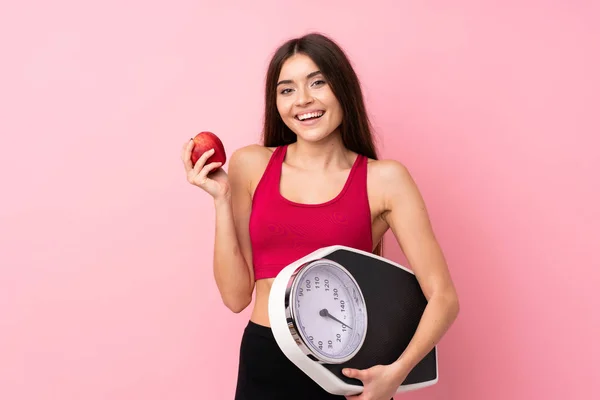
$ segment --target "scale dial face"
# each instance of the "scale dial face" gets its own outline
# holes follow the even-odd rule
[[[367,328],[367,312],[364,298],[359,286],[353,276],[341,265],[331,260],[323,259],[304,265],[295,276],[290,293],[289,300],[292,318],[301,340],[312,355],[320,361],[326,363],[342,363],[351,359],[360,349],[365,339]]]

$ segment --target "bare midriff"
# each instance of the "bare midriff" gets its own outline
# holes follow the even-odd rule
[[[250,318],[254,323],[265,326],[270,326],[269,318],[268,313],[268,304],[270,291],[274,280],[274,278],[267,279],[261,279],[256,282],[255,288],[256,292],[254,308],[253,307],[251,318]]]

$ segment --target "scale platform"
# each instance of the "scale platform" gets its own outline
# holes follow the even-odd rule
[[[274,336],[282,352],[300,369],[329,393],[348,396],[362,392],[362,381],[344,376],[341,371],[346,367],[364,369],[380,364],[384,365],[395,362],[412,339],[427,304],[426,299],[413,272],[401,265],[379,256],[359,250],[343,246],[332,246],[319,249],[287,266],[276,277],[271,290],[269,301],[269,318]],[[325,362],[307,354],[306,348],[298,334],[298,326],[289,313],[291,283],[300,270],[308,264],[318,260],[330,260],[344,267],[351,275],[360,288],[367,311],[366,333],[359,350],[349,360],[336,363]],[[397,391],[399,393],[427,387],[438,383],[438,361],[437,350],[435,346],[412,370]]]

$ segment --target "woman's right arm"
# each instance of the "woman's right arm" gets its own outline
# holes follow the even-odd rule
[[[230,160],[228,171],[231,197],[219,199],[215,198],[216,223],[215,230],[214,266],[214,277],[225,305],[233,312],[238,313],[245,309],[251,302],[254,285],[254,277],[249,229],[249,223],[252,201],[248,175],[249,167],[244,161],[243,148],[233,153]]]
[[[185,165],[189,182],[203,189],[213,197],[215,209],[215,239],[213,259],[213,271],[215,280],[223,302],[232,312],[239,313],[251,303],[254,286],[254,275],[252,265],[251,247],[248,229],[252,200],[250,190],[249,167],[245,164],[244,149],[237,150],[230,156],[228,174],[223,171],[218,163],[205,164],[207,159],[214,153],[210,151],[200,157],[195,166],[191,164],[190,156],[193,146],[193,142],[187,144],[182,154],[182,159]]]

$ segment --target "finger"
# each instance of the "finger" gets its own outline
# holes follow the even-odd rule
[[[348,377],[357,379],[361,379],[362,375],[361,373],[362,371],[356,369],[350,368],[344,368],[342,371],[343,374]]]
[[[215,151],[214,149],[210,149],[202,154],[200,158],[199,158],[194,166],[194,170],[196,174],[200,173],[200,170],[204,167],[206,162],[209,157],[213,155]]]
[[[189,140],[183,145],[181,157],[185,167],[187,173],[188,172],[193,168],[193,167],[191,159],[191,152],[194,146],[193,138]]]
[[[369,379],[369,371],[368,369],[364,369],[344,368],[342,371],[343,374],[348,377],[360,380],[361,381],[362,381],[364,385]]]
[[[219,162],[214,162],[206,165],[205,165],[195,179],[199,184],[201,186],[205,185],[210,179],[208,176],[212,172],[217,169],[223,164]]]
[[[210,173],[219,168],[222,164],[223,163],[217,162],[213,162],[204,166],[200,172],[199,176],[203,178],[206,178]]]
[[[183,143],[182,148],[182,152],[185,152],[187,148],[193,145],[193,140],[191,137],[190,139]]]

